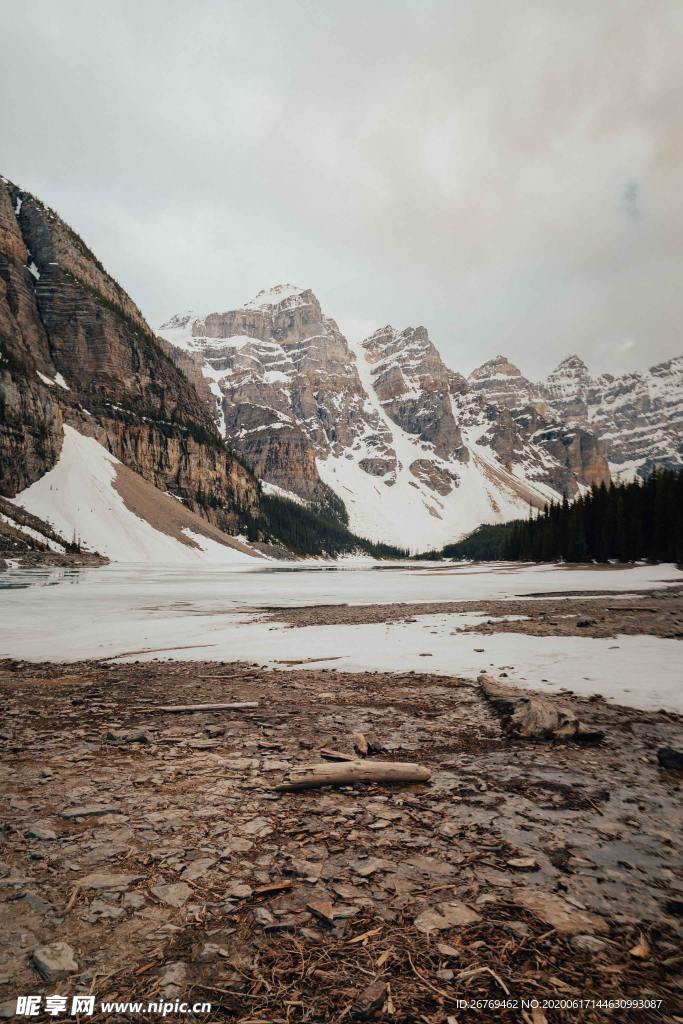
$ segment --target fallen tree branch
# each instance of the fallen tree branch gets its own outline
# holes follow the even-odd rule
[[[139,708],[136,710],[148,712],[185,713],[190,712],[205,712],[229,710],[240,710],[246,708],[251,708],[259,706],[258,702],[234,702],[232,703],[200,704],[161,706]]]
[[[431,769],[415,764],[399,762],[363,761],[353,761],[307,765],[290,768],[288,779],[273,788],[282,791],[321,787],[327,785],[348,785],[358,782],[368,783],[373,782],[395,783],[428,782],[431,777]]]

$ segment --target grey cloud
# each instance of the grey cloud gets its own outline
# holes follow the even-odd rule
[[[681,351],[683,205],[680,197],[683,6],[676,0],[622,0],[609,4],[552,0],[363,0],[222,0],[93,3],[86,0],[37,1],[0,7],[3,43],[0,170],[48,201],[81,233],[155,324],[178,309],[228,308],[277,281],[292,280],[315,289],[327,311],[353,336],[384,324],[424,324],[452,367],[465,371],[502,350],[532,376],[544,373],[571,351],[599,370],[621,371],[666,358]]]

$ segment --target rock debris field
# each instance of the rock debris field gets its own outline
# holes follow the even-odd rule
[[[36,664],[0,661],[3,822],[0,874],[0,1000],[4,1017],[12,1018],[17,994],[95,994],[98,1000],[207,1000],[213,1008],[194,1018],[268,1024],[357,1020],[438,1024],[472,1021],[679,1021],[682,898],[680,781],[675,756],[660,765],[657,750],[683,748],[683,727],[678,716],[610,706],[599,698],[549,697],[546,701],[570,708],[592,734],[605,733],[599,744],[526,740],[512,735],[477,681],[412,673],[340,673],[329,670],[271,671],[244,664],[197,662]],[[346,765],[348,760],[410,762],[432,770],[429,782],[353,784],[297,791],[276,790],[293,768],[320,763]],[[648,1007],[571,1009],[575,999],[660,1001]],[[234,709],[169,712],[163,706],[237,702],[252,705]],[[479,999],[500,1001],[482,1009],[463,1003]],[[525,1010],[520,1001],[535,999],[543,1005]]]

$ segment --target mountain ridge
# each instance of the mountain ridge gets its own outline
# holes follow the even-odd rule
[[[312,290],[288,283],[265,289],[237,309],[175,315],[154,333],[138,308],[72,228],[37,198],[0,176],[0,494],[17,502],[41,481],[52,470],[71,474],[80,457],[111,490],[108,509],[117,506],[117,481],[131,471],[157,490],[128,486],[126,499],[145,509],[142,519],[154,519],[153,502],[178,501],[207,524],[207,540],[222,530],[228,547],[246,530],[254,543],[271,538],[266,506],[302,549],[323,520],[373,541],[415,550],[442,546],[482,523],[511,518],[565,494],[570,498],[611,476],[646,475],[658,464],[681,464],[683,360],[679,357],[632,375],[593,377],[578,356],[567,356],[544,382],[531,382],[506,356],[498,355],[465,376],[446,364],[425,327],[382,327],[361,341],[349,342]],[[196,522],[177,519],[177,506],[159,517],[182,545],[192,548]],[[354,538],[328,535],[340,551]],[[97,449],[82,444],[78,437],[93,439]],[[295,516],[309,524],[295,532]],[[276,506],[285,497],[294,500],[292,507]]]
[[[348,342],[310,289],[289,285],[267,289],[238,309],[206,314],[177,314],[158,328],[176,361],[191,359],[195,374],[207,381],[217,422],[223,420],[226,434],[264,482],[309,502],[321,481],[345,502],[355,532],[405,545],[411,532],[437,545],[485,521],[496,521],[565,494],[572,497],[591,484],[610,480],[610,471],[647,474],[657,462],[677,458],[680,427],[671,428],[658,446],[654,439],[647,458],[625,460],[609,427],[609,417],[570,409],[565,377],[576,371],[591,376],[578,356],[566,356],[546,381],[531,382],[505,355],[496,356],[465,376],[446,365],[424,326],[400,328],[387,325],[360,342]],[[649,417],[653,433],[656,429],[657,409]],[[612,389],[619,389],[621,378],[612,378]],[[609,374],[596,379],[606,388]]]

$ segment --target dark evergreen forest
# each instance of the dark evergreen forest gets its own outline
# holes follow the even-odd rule
[[[262,538],[265,532],[270,541],[284,545],[296,554],[303,556],[320,556],[335,557],[342,554],[366,554],[378,558],[406,558],[409,552],[389,545],[375,542],[356,536],[342,523],[307,507],[279,497],[263,494],[261,500],[264,518],[246,522],[247,534],[250,541]]]
[[[551,561],[561,559],[571,562],[629,562],[640,560],[683,562],[683,472],[659,468],[647,480],[596,486],[570,503],[567,499],[548,505],[542,513],[531,514],[527,520],[517,520],[502,524],[481,526],[463,541],[446,546],[441,553],[442,557],[493,560]]]

